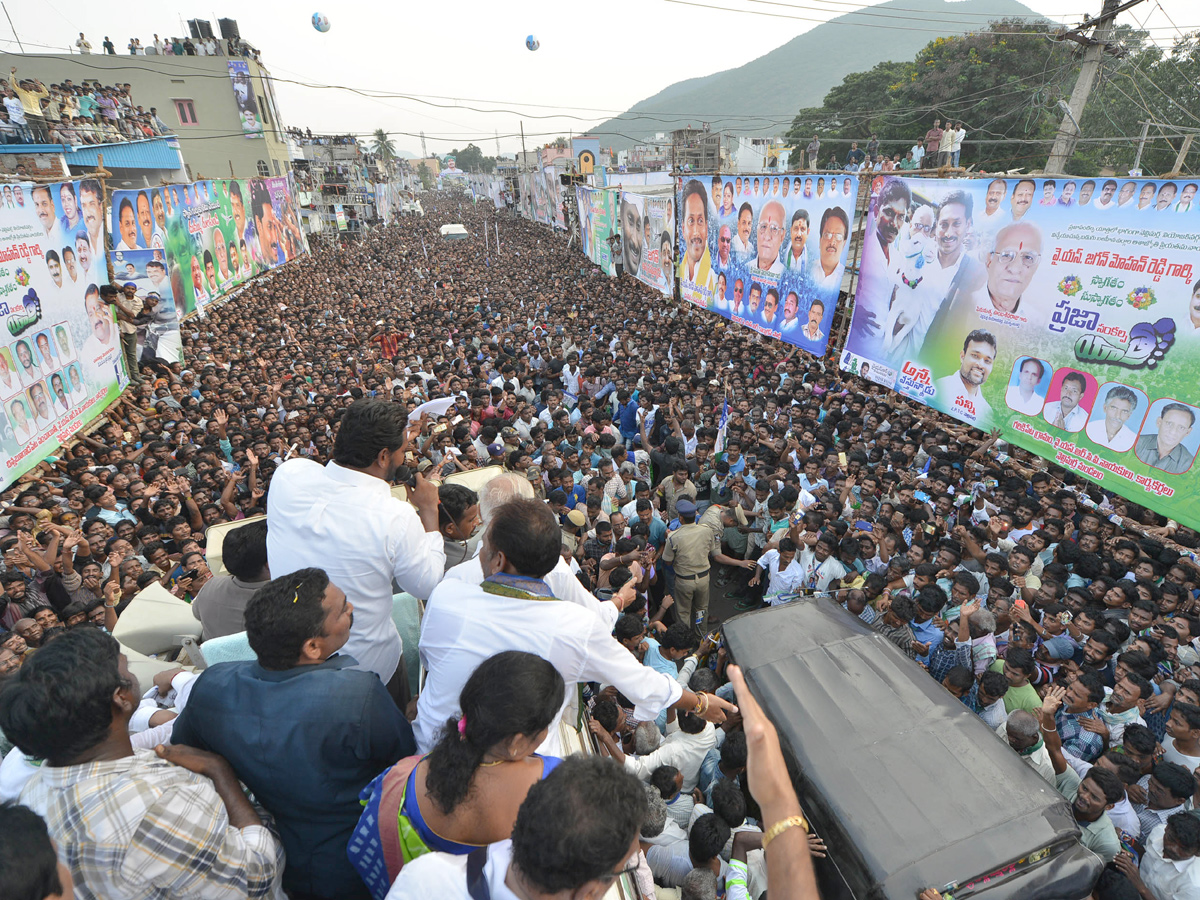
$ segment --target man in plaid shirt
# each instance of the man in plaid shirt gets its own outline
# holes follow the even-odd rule
[[[1064,751],[1068,752],[1078,758],[1090,763],[1095,761],[1105,749],[1102,735],[1084,728],[1083,720],[1099,718],[1098,705],[1104,698],[1104,687],[1099,674],[1086,670],[1074,679],[1068,687],[1063,703],[1056,714],[1056,725]]]
[[[229,763],[217,755],[185,747],[161,747],[156,751],[132,749],[128,727],[142,694],[115,639],[95,628],[73,629],[42,648],[0,689],[0,729],[29,757],[43,762],[21,792],[20,802],[41,815],[74,879],[77,898],[228,900],[243,898],[283,900],[280,879],[284,863],[282,847],[246,797]]]

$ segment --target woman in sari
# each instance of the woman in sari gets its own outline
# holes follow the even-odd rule
[[[473,849],[510,838],[518,808],[532,785],[543,778],[561,761],[555,757],[543,757],[535,752],[554,723],[566,693],[563,679],[551,663],[530,653],[507,651],[485,660],[469,678],[460,696],[461,717],[448,720],[440,740],[428,755],[404,758],[371,782],[359,796],[366,807],[347,850],[351,861],[376,900],[383,900],[401,868],[415,857],[434,851],[465,855]]]

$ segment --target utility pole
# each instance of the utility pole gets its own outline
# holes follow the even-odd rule
[[[523,129],[523,120],[520,121],[521,151],[521,161],[518,167],[517,193],[518,197],[518,210],[523,199],[521,195],[522,188],[520,180],[521,175],[524,171],[527,160],[526,155],[525,141]],[[530,197],[529,205],[530,207],[530,218],[532,218],[532,198]],[[499,252],[499,237],[497,228],[497,252]]]
[[[429,155],[426,146],[426,140],[425,135],[423,131],[420,132],[422,159],[428,159]]]
[[[1081,69],[1070,99],[1045,168],[1046,175],[1065,174],[1066,165],[1074,150],[1081,133],[1078,123],[1082,121],[1084,109],[1097,77],[1104,52],[1120,52],[1115,48],[1109,49],[1108,42],[1113,30],[1113,22],[1118,13],[1138,4],[1142,0],[1129,0],[1123,3],[1119,0],[1105,0],[1099,19],[1089,20],[1064,35],[1062,39],[1074,41],[1085,47]],[[1088,37],[1081,32],[1086,29],[1094,29],[1093,37]]]
[[[1145,147],[1148,138],[1148,134],[1151,123],[1150,121],[1141,122],[1142,126],[1142,131],[1138,143],[1138,147],[1133,166],[1133,171],[1140,172],[1141,162]]]

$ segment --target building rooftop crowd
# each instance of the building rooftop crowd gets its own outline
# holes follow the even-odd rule
[[[96,80],[78,84],[69,79],[47,86],[38,79],[20,77],[16,67],[12,67],[4,91],[3,106],[0,110],[0,139],[7,144],[51,143],[77,146],[149,139],[175,133],[158,115],[155,106],[147,110],[135,104],[129,83],[103,86]]]
[[[130,37],[124,51],[133,56],[222,56],[252,58],[261,63],[260,51],[238,37],[223,39],[215,36],[203,37],[176,37],[160,38],[156,32],[144,46],[140,38]],[[81,31],[73,45],[81,55],[90,55],[95,48]],[[117,45],[106,35],[102,42],[100,52],[106,55],[118,55]]]
[[[99,428],[1,493],[0,730],[13,745],[0,769],[0,818],[22,823],[18,857],[0,825],[0,876],[46,877],[16,898],[52,896],[70,876],[78,896],[476,897],[600,896],[625,871],[644,898],[674,887],[695,898],[816,897],[812,858],[827,851],[805,822],[771,728],[713,630],[709,594],[724,583],[746,610],[827,592],[924,669],[1070,802],[1084,844],[1110,863],[1096,891],[1101,899],[1200,897],[1200,819],[1194,814],[1200,753],[1200,575],[1197,533],[1000,441],[798,351],[662,299],[628,278],[606,279],[543,227],[499,216],[500,247],[439,240],[441,223],[483,227],[484,207],[426,194],[426,213],[275,272],[184,328],[186,367],[133,388]],[[191,605],[208,641],[243,632],[258,660],[167,672],[140,686],[107,631],[138,610],[137,591],[155,580]],[[425,602],[418,647],[404,645],[391,619],[395,587]],[[205,562],[205,528],[265,513],[221,541],[226,575],[213,577]],[[602,756],[561,758],[560,720],[585,723]],[[491,465],[499,473],[477,492],[442,478]],[[407,483],[414,507],[391,499],[390,483]],[[724,400],[730,413],[722,453],[715,444]],[[419,685],[405,675],[415,653],[426,675]]]

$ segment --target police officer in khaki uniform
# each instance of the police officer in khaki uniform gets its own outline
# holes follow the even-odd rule
[[[707,618],[709,602],[710,558],[724,564],[748,568],[754,565],[753,561],[733,559],[722,554],[720,532],[705,524],[696,523],[696,505],[689,499],[680,499],[675,506],[681,525],[677,530],[668,535],[661,558],[663,562],[671,564],[675,572],[675,607],[678,621],[689,624],[697,631],[702,631]]]

